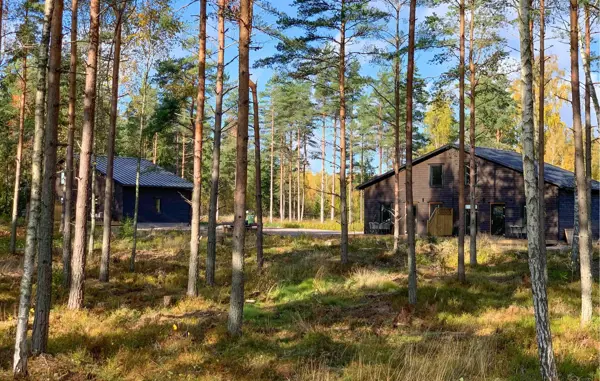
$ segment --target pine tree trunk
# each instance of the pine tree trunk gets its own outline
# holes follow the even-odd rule
[[[253,95],[253,108],[255,159],[255,181],[256,219],[257,229],[256,233],[257,267],[259,272],[261,272],[263,267],[263,233],[262,210],[262,197],[261,174],[260,138],[259,113],[259,108],[257,90],[257,85],[253,82],[249,80],[249,85]]]
[[[96,218],[95,219],[96,211],[97,190],[96,185],[96,162],[95,147],[92,155],[91,178],[91,189],[90,212],[90,225],[89,238],[87,248],[87,255],[92,257],[94,248],[95,240]],[[95,143],[92,145],[95,146]],[[95,114],[98,115],[98,113]]]
[[[529,263],[535,320],[536,324],[536,333],[542,380],[558,380],[557,372],[552,347],[552,342],[549,319],[547,292],[542,261],[540,256],[539,237],[540,223],[539,219],[537,182],[535,172],[534,141],[534,129],[533,116],[534,112],[533,89],[533,66],[531,50],[531,37],[529,29],[529,20],[531,16],[530,0],[520,0],[519,15],[519,22],[521,57],[521,92],[522,96],[521,107],[523,131],[522,135],[523,149],[523,164],[525,187],[527,222],[527,234]]]
[[[29,215],[27,227],[23,268],[23,274],[21,279],[19,305],[16,328],[15,347],[13,359],[13,373],[15,377],[26,376],[28,372],[28,357],[27,338],[29,311],[31,304],[32,281],[39,221],[40,221],[40,206],[43,157],[43,143],[47,68],[48,58],[48,46],[50,38],[50,28],[55,4],[55,0],[46,0],[44,10],[44,20],[42,34],[39,47],[38,64],[38,75],[36,87],[35,108],[35,125],[32,154],[31,183],[31,191],[29,205]]]
[[[137,244],[137,233],[139,209],[140,180],[141,172],[141,162],[143,154],[143,148],[144,142],[143,135],[145,127],[145,113],[147,93],[148,79],[150,67],[150,63],[147,63],[142,82],[142,102],[140,115],[138,145],[138,152],[136,172],[135,193],[133,225],[133,232],[132,247],[130,259],[129,270],[134,273],[135,269],[135,263]]]
[[[296,166],[297,166],[296,170],[297,174],[297,202],[296,206],[297,210],[296,213],[297,213],[296,217],[297,221],[301,221],[301,151],[300,128],[297,128],[297,161]]]
[[[585,166],[583,134],[582,129],[580,99],[579,60],[578,51],[579,47],[578,18],[578,0],[570,0],[570,44],[571,66],[571,83],[573,118],[573,127],[575,147],[575,170],[579,224],[579,257],[582,301],[581,299],[581,324],[588,324],[591,320],[593,308],[592,303],[591,240],[588,221],[589,216],[588,185]]]
[[[539,202],[540,235],[539,236],[540,256],[546,281],[548,280],[547,258],[546,251],[546,234],[545,211],[545,118],[545,22],[545,0],[540,0],[539,4],[540,18],[540,37],[539,48],[540,52],[539,75],[538,122],[538,190],[539,194],[538,198]]]
[[[32,337],[32,351],[35,355],[46,352],[48,337],[52,289],[52,267],[55,189],[57,148],[60,101],[60,86],[61,62],[63,0],[55,0],[51,26],[51,40],[50,44],[46,103],[47,112],[44,139],[44,164],[42,182],[41,208],[38,229],[38,257],[37,280],[35,313]]]
[[[205,71],[206,61],[206,0],[200,0],[199,34],[198,75],[197,109],[195,122],[194,137],[194,184],[192,196],[192,212],[189,267],[188,279],[187,296],[194,297],[198,295],[198,276],[199,254],[200,226],[201,200],[202,162],[202,146],[205,100],[205,91],[206,75]]]
[[[475,159],[476,140],[475,142],[476,120],[475,110],[476,90],[477,82],[475,73],[476,69],[474,59],[474,29],[475,7],[475,1],[471,0],[470,38],[469,51],[470,83],[470,129],[469,172],[470,220],[470,265],[473,266],[477,265],[477,221],[476,198],[476,175],[477,171]],[[458,180],[464,182],[464,177]]]
[[[216,232],[218,209],[218,197],[220,170],[221,135],[223,110],[222,112],[223,92],[224,56],[225,46],[225,20],[224,16],[226,3],[226,0],[218,0],[218,53],[217,64],[215,117],[214,132],[213,152],[211,174],[211,185],[209,207],[208,236],[206,266],[205,272],[206,282],[207,286],[213,286],[215,282],[216,240]]]
[[[346,170],[346,101],[345,89],[346,47],[346,25],[345,6],[346,0],[341,0],[341,23],[340,30],[341,34],[339,48],[339,76],[340,120],[340,193],[341,235],[340,252],[342,265],[348,263],[348,216],[347,193]]]
[[[400,194],[400,168],[401,164],[400,159],[400,46],[400,37],[400,10],[401,6],[398,0],[395,5],[395,22],[396,26],[395,41],[394,68],[394,175],[394,227],[393,250],[396,255],[400,255],[401,223],[401,216],[400,205],[401,201]],[[379,112],[381,120],[381,105]],[[380,161],[381,159],[381,146],[380,148]],[[380,163],[380,174],[381,172],[381,161]]]
[[[16,250],[16,245],[17,231],[20,188],[21,176],[24,130],[26,102],[27,84],[27,51],[25,50],[22,61],[23,69],[21,79],[21,93],[19,107],[19,122],[18,141],[16,150],[15,167],[15,173],[11,222],[10,254],[15,254]],[[25,20],[29,19],[26,15]],[[25,12],[29,12],[27,8]]]
[[[588,226],[587,228],[589,237],[590,255],[592,255],[592,251],[591,247],[592,243],[592,196],[591,182],[592,168],[592,136],[591,113],[591,96],[593,85],[591,77],[586,75],[585,80],[584,105],[585,125],[585,164],[586,182],[587,202],[586,206],[588,217]],[[590,44],[591,46],[589,3],[585,2],[584,6],[585,44],[585,58],[590,57],[591,53]],[[587,58],[583,63],[584,66],[590,66]],[[589,67],[588,69],[584,71],[590,72]]]
[[[406,180],[406,196],[407,218],[408,264],[409,275],[408,284],[408,298],[410,306],[415,306],[417,301],[417,282],[416,263],[415,240],[415,222],[413,206],[412,157],[413,112],[413,90],[414,68],[415,35],[416,13],[416,0],[410,0],[409,28],[408,47],[407,76],[406,89],[406,168],[405,172]]]
[[[100,5],[99,0],[90,0],[90,41],[86,66],[86,70],[83,123],[82,128],[81,149],[79,157],[79,169],[75,217],[75,225],[72,263],[72,277],[68,305],[68,309],[79,309],[83,308],[86,255],[85,250],[88,212],[87,205],[89,196],[90,168],[94,130],[95,103],[99,44],[99,23]]]
[[[379,157],[379,165],[378,172],[380,176],[382,174],[383,160],[382,134],[382,106],[380,102],[379,104],[379,111],[378,116],[379,120],[377,137],[377,142]]]
[[[182,149],[181,168],[181,177],[184,178],[185,178],[185,174],[186,154],[186,149],[185,134],[182,134]]]
[[[77,87],[77,71],[78,51],[77,47],[78,19],[78,0],[72,0],[71,4],[70,43],[69,89],[68,121],[67,142],[65,165],[65,186],[63,210],[63,245],[62,250],[63,272],[63,285],[65,289],[70,288],[71,276],[72,240],[73,225],[72,221],[73,203],[73,179],[74,165],[73,160],[75,127],[76,119]]]
[[[280,209],[279,213],[279,217],[280,221],[285,220],[285,191],[284,187],[285,187],[284,167],[285,167],[283,150],[284,152],[284,134],[281,134],[280,139],[280,143],[281,145],[279,157],[280,173],[280,187],[279,191],[280,195],[279,204]]]
[[[244,274],[245,228],[246,191],[247,181],[247,166],[249,97],[249,52],[252,21],[252,0],[240,0],[239,17],[238,21],[239,27],[239,52],[238,119],[236,143],[236,182],[234,198],[234,225],[232,259],[232,280],[228,326],[228,330],[231,335],[237,336],[241,335],[242,328],[244,297]]]
[[[292,182],[292,146],[292,139],[293,141],[291,134],[292,132],[290,130],[290,140],[289,144],[290,150],[289,149],[288,171],[288,220],[291,221],[294,219],[293,212],[294,208],[293,207]]]
[[[337,115],[334,118],[334,124],[333,126],[334,134],[332,150],[332,154],[333,158],[332,163],[332,174],[331,197],[330,220],[333,221],[335,220],[335,197],[336,193],[335,182],[335,178],[337,170],[336,164],[337,152]]]
[[[465,0],[460,0],[459,7],[460,27],[459,31],[460,35],[459,82],[459,135],[458,186],[459,190],[458,195],[458,234],[458,278],[460,282],[465,282],[464,248],[465,234],[465,143],[465,51]]]
[[[116,127],[116,123],[118,114],[118,107],[119,90],[118,92],[122,34],[122,19],[125,11],[126,3],[120,8],[115,10],[116,15],[116,25],[114,35],[114,52],[111,91],[111,105],[107,143],[107,160],[104,201],[103,210],[103,232],[102,251],[100,267],[99,280],[103,282],[108,282],[109,278],[110,250],[111,252],[111,229],[114,181],[113,177],[114,167],[114,159]]]
[[[349,134],[349,187],[348,185],[349,190],[348,212],[348,225],[351,226],[353,222],[353,215],[352,211],[353,207],[353,169],[354,171],[353,162],[354,157],[353,146],[353,139],[352,131],[350,131]]]
[[[157,159],[158,139],[158,133],[155,132],[153,138],[153,161],[152,159],[153,164],[155,164],[157,163]]]
[[[274,191],[274,104],[271,99],[271,130],[270,153],[270,193],[269,198],[270,196],[269,203],[269,222],[272,223],[273,219],[273,213]]]
[[[600,125],[600,104],[596,93],[594,84],[591,75],[591,67],[590,62],[591,52],[590,48],[591,42],[591,35],[589,19],[589,5],[585,4],[586,10],[585,39],[586,43],[585,45],[585,49],[581,49],[582,60],[583,64],[584,72],[586,83],[590,83],[589,90],[588,90],[593,104],[596,117],[596,122],[599,127]]]
[[[323,111],[322,139],[321,137],[321,180],[320,203],[320,222],[324,224],[325,214],[325,167],[326,145],[326,115]]]

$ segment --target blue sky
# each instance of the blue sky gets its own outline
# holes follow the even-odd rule
[[[557,55],[559,67],[565,71],[565,79],[569,78],[570,69],[568,41],[556,37],[559,32],[558,28],[551,26],[547,28],[547,55]],[[421,76],[425,78],[428,83],[432,83],[448,67],[444,65],[437,65],[430,62],[435,52],[429,51],[417,51],[416,56],[416,66]],[[251,64],[261,58],[270,56],[276,53],[276,41],[256,29],[253,38],[253,46],[261,49],[251,51]],[[197,33],[195,28],[197,24],[198,2],[188,5],[190,0],[180,0],[175,4],[175,9],[181,9],[183,19],[190,24],[189,32],[193,34]],[[518,28],[509,26],[501,32],[507,41],[507,48],[510,53],[509,61],[517,63],[519,59],[519,51]],[[259,91],[263,89],[265,84],[273,74],[273,70],[268,68],[258,68],[251,71],[251,78],[258,83]],[[233,39],[237,38],[237,25],[228,24],[229,41],[225,44],[230,46],[226,53],[226,61],[230,60],[237,54]],[[446,10],[445,6],[435,7],[436,8],[420,7],[417,11],[417,22],[423,21],[425,17],[434,13],[444,14]],[[270,3],[281,12],[294,14],[295,10],[290,6],[292,0],[274,0]],[[209,49],[214,48],[216,44],[216,23],[213,17],[208,23]],[[361,71],[363,75],[374,76],[382,68],[366,61],[362,63]],[[566,102],[561,111],[562,119],[568,126],[572,126],[572,113],[570,104]],[[275,19],[255,5],[255,13],[266,24],[275,24]],[[233,61],[226,69],[233,79],[237,76],[237,62]],[[408,8],[404,7],[402,14],[404,31],[407,29]],[[320,170],[320,162],[312,162],[310,167],[315,171]],[[595,40],[592,48],[596,52],[600,51],[599,40]],[[373,0],[375,6],[383,7],[383,2],[379,0]],[[209,1],[209,12],[215,13],[215,6]],[[600,76],[596,70],[594,81],[600,81]],[[176,49],[173,54],[178,55],[184,53]],[[511,11],[514,19],[516,14]],[[518,74],[514,74],[516,80]],[[394,27],[390,23],[390,28]]]

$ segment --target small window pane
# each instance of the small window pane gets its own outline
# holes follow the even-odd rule
[[[161,212],[161,200],[160,198],[156,198],[155,201],[155,208],[157,213],[160,214]]]
[[[433,187],[440,187],[443,185],[442,166],[443,165],[434,165],[430,166],[430,186]]]

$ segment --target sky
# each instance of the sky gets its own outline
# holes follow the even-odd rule
[[[546,32],[546,55],[557,55],[559,68],[563,70],[567,81],[570,71],[570,62],[568,41],[557,37],[560,33],[561,22],[557,21],[555,26],[549,25]],[[429,87],[451,64],[435,64],[431,62],[436,51],[417,51],[415,55],[415,65],[420,75],[425,79]],[[277,41],[259,31],[255,30],[252,45],[257,50],[252,50],[250,56],[251,65],[259,59],[270,56],[276,53]],[[190,24],[188,29],[192,33],[196,33],[198,2],[190,3],[190,0],[178,0],[175,7],[181,14],[184,21]],[[516,64],[520,61],[518,30],[516,25],[504,28],[501,33],[507,42],[507,49],[510,55],[509,60]],[[252,68],[251,77],[258,85],[260,93],[275,70],[268,68]],[[225,62],[231,60],[237,53],[234,40],[237,36],[237,25],[228,24],[228,38]],[[446,5],[435,7],[418,7],[417,12],[417,23],[422,22],[425,18],[435,13],[442,15],[446,12]],[[279,11],[294,15],[296,10],[291,6],[292,0],[271,0],[271,4]],[[207,31],[209,39],[208,44],[209,49],[216,47],[216,18],[209,18]],[[361,74],[367,76],[375,76],[381,67],[364,60],[361,64]],[[261,19],[263,24],[270,25],[275,25],[275,18],[265,12],[255,4],[255,14]],[[561,117],[569,128],[572,124],[572,111],[570,103],[565,102],[561,111]],[[238,62],[234,60],[226,69],[232,78],[237,77]],[[405,6],[402,13],[404,32],[408,27],[408,7]],[[592,49],[597,55],[600,50],[600,40],[596,39],[592,45]],[[320,161],[312,161],[311,170],[320,171]],[[209,13],[216,13],[216,5],[209,1]],[[600,74],[596,68],[594,74],[594,82],[600,82]],[[374,0],[373,5],[380,7],[384,6],[382,0]],[[174,56],[185,54],[181,49],[173,51]],[[516,18],[516,13],[509,10],[512,19]],[[518,73],[514,73],[514,79],[518,79]],[[393,28],[393,21],[390,21],[390,29]],[[583,68],[579,76],[583,79]],[[538,42],[536,35],[536,47]]]

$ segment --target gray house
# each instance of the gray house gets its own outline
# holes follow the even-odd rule
[[[522,155],[516,152],[490,148],[476,147],[476,211],[478,232],[502,236],[521,235],[527,222],[526,217]],[[468,185],[469,179],[468,156],[465,171],[465,179],[458,179],[458,147],[452,143],[439,148],[418,158],[413,161],[413,188],[416,228],[416,234],[426,235],[429,221],[437,208],[445,208],[453,212],[452,230],[455,235],[458,230],[458,181],[464,181],[466,185],[465,204],[468,204]],[[565,231],[574,227],[574,193],[575,181],[573,173],[549,164],[545,164],[545,176],[546,236],[548,240],[565,240]],[[365,233],[371,232],[373,223],[393,224],[394,196],[394,170],[367,180],[356,188],[364,193]],[[600,210],[600,183],[592,180],[592,225],[594,237],[598,238]],[[405,189],[405,166],[399,169],[400,188],[401,232],[406,230]],[[466,223],[469,227],[469,213],[466,213]],[[390,227],[387,232],[394,231]],[[467,211],[470,205],[466,205]]]

